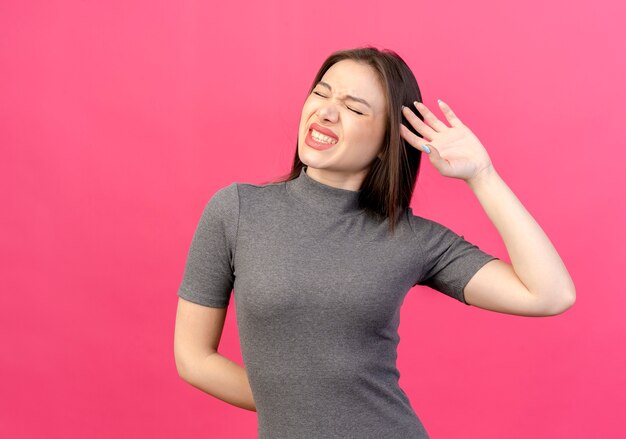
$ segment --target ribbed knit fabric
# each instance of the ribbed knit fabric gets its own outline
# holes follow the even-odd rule
[[[258,185],[246,183],[233,183],[217,191],[206,204],[192,240],[178,296],[192,302],[209,307],[226,307],[234,296],[243,359],[253,393],[258,417],[258,431],[260,439],[353,438],[423,439],[430,437],[398,382],[400,374],[396,366],[400,308],[408,291],[417,284],[429,286],[465,304],[463,288],[475,273],[490,260],[497,259],[443,225],[416,215],[408,207],[393,236],[389,234],[387,221],[376,220],[358,207],[359,192],[328,186],[309,177],[304,167],[297,179],[286,182]]]

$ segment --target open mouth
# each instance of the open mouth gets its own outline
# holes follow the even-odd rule
[[[338,140],[325,135],[323,135],[314,129],[309,129],[305,138],[305,143],[310,147],[317,150],[321,151],[329,149],[334,147],[338,142]]]
[[[309,131],[310,136],[317,142],[327,144],[336,144],[338,140],[319,132],[312,128]]]

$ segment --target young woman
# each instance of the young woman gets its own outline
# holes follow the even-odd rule
[[[180,288],[175,334],[175,359],[180,376],[192,385],[228,403],[257,412],[259,438],[428,438],[427,432],[398,383],[396,356],[400,307],[407,292],[415,285],[427,285],[469,306],[524,316],[546,316],[561,313],[573,305],[576,290],[564,265],[546,235],[499,176],[482,144],[443,101],[438,103],[450,126],[441,121],[422,102],[415,76],[401,58],[391,51],[367,47],[333,53],[321,66],[302,109],[297,146],[291,172],[285,179],[265,184],[233,183],[216,192],[206,205],[193,238]],[[492,256],[441,224],[414,214],[409,206],[423,151],[441,175],[466,181],[504,241],[513,265]],[[245,369],[216,352],[232,290],[237,304],[237,320]]]

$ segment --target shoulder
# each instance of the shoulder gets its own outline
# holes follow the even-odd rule
[[[239,196],[238,183],[234,182],[215,191],[206,204],[204,213],[211,212],[218,215],[228,215],[233,213],[238,214],[239,208]]]
[[[239,197],[239,187],[238,187],[240,183],[234,182],[230,184],[219,189],[215,191],[211,199],[217,200],[219,202],[231,202]]]
[[[206,203],[204,210],[204,216],[220,220],[226,222],[232,221],[233,218],[254,218],[289,206],[285,203],[288,198],[285,189],[285,182],[259,184],[235,181],[215,191]]]
[[[259,183],[259,184],[244,182],[233,183],[237,188],[241,209],[248,213],[261,214],[266,211],[270,212],[276,209],[280,209],[288,199],[288,195],[286,189],[286,181],[271,183]]]
[[[412,208],[408,207],[406,211],[406,219],[414,233],[419,238],[439,238],[443,235],[448,235],[451,233],[458,236],[457,234],[448,227],[434,220],[417,215],[413,212]]]
[[[233,210],[238,207],[244,202],[247,204],[254,203],[258,203],[265,204],[268,200],[273,199],[284,192],[284,188],[285,182],[259,184],[243,182],[233,182],[228,185],[216,190],[209,200],[208,203],[213,205],[220,210]]]
[[[435,255],[440,254],[453,247],[458,247],[464,245],[471,245],[471,243],[467,242],[464,235],[456,232],[438,221],[414,214],[409,207],[407,219],[413,231],[415,245],[420,248],[423,254],[428,255]]]
[[[248,198],[268,196],[274,195],[283,192],[285,187],[285,182],[267,183],[258,183],[238,182],[231,184],[236,186],[242,198]]]

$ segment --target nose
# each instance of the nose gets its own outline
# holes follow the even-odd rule
[[[336,122],[338,117],[339,112],[334,102],[328,101],[321,105],[318,111],[318,115],[320,119],[329,121],[330,122]]]

